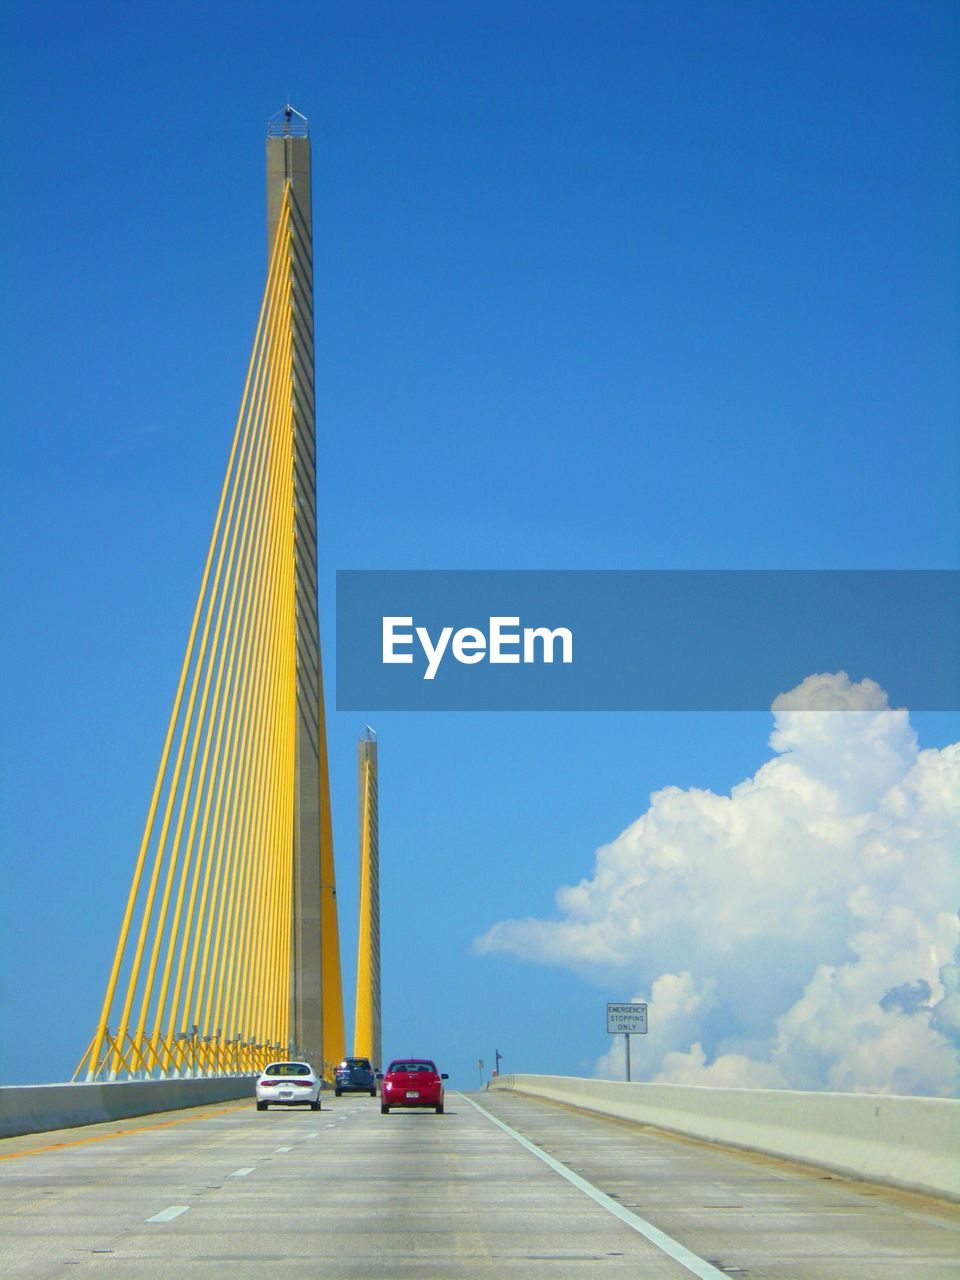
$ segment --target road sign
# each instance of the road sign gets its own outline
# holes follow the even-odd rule
[[[647,1034],[647,1003],[607,1003],[607,1031],[611,1034]]]

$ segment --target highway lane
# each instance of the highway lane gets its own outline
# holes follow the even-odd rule
[[[459,1280],[626,1277],[648,1280],[714,1280],[721,1275],[780,1280],[958,1280],[960,1276],[960,1207],[832,1178],[771,1160],[732,1153],[503,1092],[448,1096],[446,1115],[405,1111],[382,1118],[376,1100],[363,1097],[324,1098],[324,1110],[256,1113],[252,1101],[0,1142],[0,1275],[26,1280],[93,1275],[121,1280],[172,1275],[209,1278],[294,1275],[339,1280]]]

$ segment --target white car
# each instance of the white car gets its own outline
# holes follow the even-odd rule
[[[270,1104],[284,1106],[309,1105],[312,1110],[321,1110],[321,1080],[308,1063],[293,1061],[279,1061],[267,1065],[259,1075],[256,1086],[256,1104],[258,1110],[266,1110]]]

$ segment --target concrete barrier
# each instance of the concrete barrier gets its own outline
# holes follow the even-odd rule
[[[0,1087],[0,1138],[80,1126],[237,1099],[253,1097],[255,1080],[251,1076],[193,1079],[9,1086]]]
[[[517,1075],[494,1078],[489,1087],[510,1090],[717,1143],[806,1163],[842,1174],[960,1201],[960,1100],[883,1095],[824,1093],[617,1082],[558,1076]]]

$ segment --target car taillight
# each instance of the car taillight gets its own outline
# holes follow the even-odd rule
[[[259,1085],[262,1087],[271,1087],[277,1085],[279,1081],[271,1079],[264,1079],[259,1081]]]
[[[311,1088],[314,1087],[313,1081],[306,1079],[295,1079],[292,1083],[298,1086]]]

